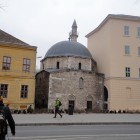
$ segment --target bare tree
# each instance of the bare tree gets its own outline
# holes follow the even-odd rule
[[[1,3],[0,5],[0,9],[2,9]]]
[[[0,0],[0,9],[1,9],[5,10],[2,8],[5,6],[2,5],[2,1]]]
[[[4,7],[0,2],[0,11],[1,9],[4,10],[3,6]]]

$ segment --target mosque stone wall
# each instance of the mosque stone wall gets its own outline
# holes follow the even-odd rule
[[[71,69],[78,70],[79,68],[79,63],[81,63],[81,68],[82,70],[86,70],[91,71],[92,69],[93,64],[95,68],[96,66],[92,61],[91,59],[74,57],[55,57],[53,58],[48,58],[45,60],[43,62],[45,70],[50,69],[56,69],[57,65],[57,62],[59,62],[59,68],[62,69]]]
[[[50,73],[49,92],[49,102],[48,107],[49,109],[53,109],[54,105],[54,101],[57,97],[61,100],[63,105],[62,106],[63,109],[67,109],[68,107],[69,96],[73,96],[75,100],[75,105],[74,109],[77,110],[85,110],[86,108],[87,99],[89,96],[92,97],[93,106],[93,110],[101,110],[102,105],[99,102],[99,100],[102,100],[103,96],[103,78],[102,74],[99,82],[99,75],[98,75],[94,72],[81,71],[71,70],[63,70],[59,72],[52,72]],[[82,89],[79,85],[79,79],[82,78],[83,80],[83,84]],[[100,88],[100,92],[99,90]]]
[[[41,62],[41,70],[43,70],[49,72],[49,74],[48,81],[49,86],[48,87],[48,109],[54,109],[54,102],[56,98],[60,98],[62,102],[62,108],[64,109],[68,109],[68,107],[73,106],[75,111],[76,110],[82,110],[99,111],[103,109],[103,108],[104,76],[103,74],[98,74],[97,71],[97,65],[89,51],[85,46],[78,42],[77,41],[78,34],[77,33],[77,27],[76,22],[75,20],[72,26],[72,29],[69,35],[69,40],[65,41],[62,41],[55,44],[48,50],[44,58]]]

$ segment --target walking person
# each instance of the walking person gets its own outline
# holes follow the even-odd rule
[[[1,127],[0,132],[1,130],[0,135],[0,140],[4,140],[7,138],[5,138],[8,132],[7,127],[7,121],[11,130],[12,135],[15,135],[15,123],[10,110],[8,106],[4,106],[3,99],[0,95],[0,114],[2,115],[3,119],[5,122],[6,123],[2,123],[2,119],[1,117],[1,122],[2,124],[0,126]]]
[[[62,119],[62,115],[60,111],[60,106],[62,105],[60,100],[58,99],[60,98],[56,98],[55,103],[55,115],[54,117],[55,119],[58,113]]]

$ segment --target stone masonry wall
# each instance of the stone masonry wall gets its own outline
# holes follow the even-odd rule
[[[60,68],[61,69],[73,69],[77,70],[80,62],[81,64],[81,69],[83,70],[87,70],[91,71],[92,62],[91,59],[84,58],[72,57],[57,57],[53,58],[48,58],[42,62],[44,64],[44,68],[45,70],[50,69],[56,69],[56,65],[58,61],[59,62]]]
[[[98,88],[99,90],[99,83],[98,76],[96,73],[92,72],[83,71],[63,70],[62,72],[58,72],[50,73],[49,92],[49,101],[48,108],[51,109],[54,107],[54,101],[57,97],[61,99],[63,106],[62,104],[63,109],[67,109],[68,108],[68,104],[69,96],[71,95],[75,97],[75,110],[82,110],[86,109],[86,105],[87,97],[90,96],[93,98],[93,110],[100,110],[99,99],[101,99],[101,94],[103,93],[99,93]],[[79,88],[79,79],[82,78],[83,78],[83,88]],[[103,86],[102,87],[103,89]]]

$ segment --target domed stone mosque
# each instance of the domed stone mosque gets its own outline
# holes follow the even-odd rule
[[[77,25],[75,20],[74,20],[71,31],[69,34],[69,40],[63,41],[61,41],[55,44],[46,52],[45,56],[41,61],[41,66],[40,70],[36,75],[36,79],[35,102],[35,107],[38,108],[42,107],[47,109],[50,110],[54,109],[54,102],[56,98],[60,99],[62,103],[62,110],[66,110],[71,106],[73,107],[74,111],[86,111],[97,112],[103,110],[104,100],[103,102],[104,96],[103,98],[104,88],[104,75],[100,73],[97,72],[97,65],[89,51],[85,46],[78,42],[77,41],[78,36],[77,29]]]

